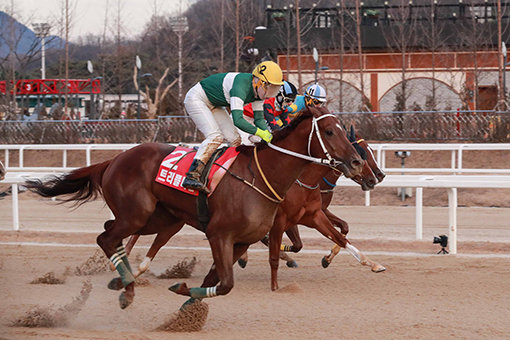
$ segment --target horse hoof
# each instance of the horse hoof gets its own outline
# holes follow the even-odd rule
[[[325,268],[326,268],[330,265],[330,261],[329,263],[326,256],[325,255],[322,259],[321,264],[322,262],[322,267]]]
[[[382,272],[386,270],[386,268],[384,266],[380,265],[376,265],[374,266],[373,266],[371,270],[376,273]]]
[[[238,259],[237,263],[238,261],[238,263],[241,268],[245,268],[247,264],[247,261],[244,260],[240,258],[241,259]]]
[[[167,288],[171,291],[177,294],[190,296],[188,295],[190,295],[189,290],[189,289],[186,284],[187,283],[177,283]]]
[[[128,307],[133,301],[133,297],[127,294],[124,293],[126,292],[122,292],[119,296],[119,304],[121,309],[124,309]]]
[[[286,263],[287,267],[292,268],[297,268],[298,266],[298,265],[295,260],[290,260],[292,261],[287,261]]]
[[[201,300],[202,299],[195,298],[191,298],[187,300],[186,300],[180,308],[181,311],[185,311],[188,307],[196,302]]]
[[[116,290],[116,291],[120,290],[124,288],[124,286],[120,277],[119,277],[112,279],[108,284],[108,288],[112,290]]]

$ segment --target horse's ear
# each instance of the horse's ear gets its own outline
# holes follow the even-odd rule
[[[350,137],[353,142],[356,139],[355,134],[354,127],[352,124],[350,127]]]

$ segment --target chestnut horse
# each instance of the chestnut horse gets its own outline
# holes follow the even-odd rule
[[[363,150],[364,155],[366,155],[366,161],[361,174],[355,176],[351,179],[358,183],[364,191],[373,189],[376,183],[382,181],[385,176],[384,172],[380,169],[375,159],[373,151],[367,142],[358,136],[355,136],[351,126],[351,133],[349,137],[354,146],[359,145]],[[336,187],[336,182],[341,175],[341,172],[334,170],[330,170],[317,185],[309,188],[313,189],[320,188],[322,204],[322,209],[328,218],[336,227],[340,228],[345,236],[349,230],[347,222],[339,218],[329,211],[328,208],[332,200],[334,188]],[[285,232],[291,241],[293,245],[281,245],[280,258],[297,267],[297,263],[287,255],[283,257],[284,252],[299,252],[302,248],[303,244],[300,237],[297,225],[288,228]],[[247,261],[247,252],[238,261],[239,265],[244,268]],[[332,250],[337,254],[341,248],[336,243]],[[327,267],[326,256],[322,261],[323,267]],[[263,242],[268,245],[268,238],[264,238]]]
[[[347,235],[349,228],[347,222],[341,219],[328,210],[328,208],[332,200],[334,187],[338,177],[335,173],[330,172],[324,179],[321,185],[321,196],[323,209],[330,220],[335,226],[341,229],[343,235]],[[382,182],[386,175],[377,162],[372,149],[368,143],[363,139],[358,139],[358,143],[367,151],[366,163],[369,165],[377,179],[378,183]],[[335,244],[331,250],[330,255],[324,256],[321,262],[323,267],[327,268],[333,259],[339,252],[341,248]]]
[[[321,193],[322,208],[327,217],[335,226],[341,230],[342,234],[347,235],[349,228],[347,222],[333,214],[328,208],[332,200],[335,184],[341,174],[338,172],[330,171],[323,178],[319,185]],[[383,170],[379,167],[374,155],[373,150],[367,142],[358,136],[356,136],[357,143],[365,150],[367,155],[365,168],[368,165],[377,179],[377,183],[382,182],[386,175]],[[282,246],[281,248],[287,251],[297,252],[301,250],[302,244],[297,226],[292,226],[285,232],[292,242],[292,246]],[[363,173],[352,178],[355,181],[361,185],[363,191],[371,190],[375,185],[372,178],[367,177]],[[333,259],[339,252],[342,248],[335,244],[331,250],[330,254],[322,258],[322,267],[327,268]],[[293,261],[290,257],[287,261]]]
[[[294,228],[297,232],[296,224],[301,224],[317,230],[322,234],[334,242],[339,248],[344,248],[352,255],[363,265],[369,265],[374,272],[380,272],[386,269],[379,264],[372,261],[352,245],[345,237],[345,233],[341,233],[335,229],[335,221],[341,220],[334,215],[331,214],[323,204],[319,184],[325,176],[332,172],[330,169],[311,164],[307,168],[301,175],[297,183],[288,191],[288,197],[293,197],[283,201],[278,208],[274,222],[269,234],[270,265],[271,267],[271,290],[278,290],[277,274],[279,262],[279,253],[282,248],[281,245],[283,233],[290,228]],[[367,188],[373,187],[377,180],[369,166],[366,162],[363,168],[362,176],[358,180],[362,183],[367,182]],[[292,246],[282,250],[295,251],[299,251],[302,246],[301,242],[299,248]],[[341,173],[335,173],[336,181]],[[299,233],[297,238],[300,242]]]
[[[309,181],[313,183],[320,182],[324,175],[324,172],[333,173],[335,177],[329,179],[335,182],[342,173],[338,169],[331,170],[328,168],[311,164],[306,168],[287,193],[284,200],[279,206],[277,214],[277,220],[281,215],[290,216],[297,216],[298,223],[320,230],[316,225],[310,224],[304,217],[302,221],[298,218],[302,212],[308,210],[315,211],[317,207],[322,208],[321,201],[321,192],[318,185],[310,186],[306,184]],[[358,153],[367,161],[363,166],[361,174],[356,175],[352,179],[362,186],[362,190],[368,190],[373,188],[377,182],[377,179],[369,166],[368,157],[374,157],[368,148],[368,144],[361,139],[357,140],[354,134],[354,130],[351,127],[351,134],[349,138],[352,144],[358,149]],[[293,242],[293,246],[284,246],[281,250],[298,252],[302,248],[302,244],[296,225],[288,227],[288,225],[283,226],[276,223],[273,226],[269,235],[273,234],[275,229],[279,235],[279,240],[278,247],[280,247],[281,239],[283,231],[288,232],[288,236]],[[169,235],[163,230],[157,236],[139,267],[135,276],[138,276],[147,270],[151,262],[161,247],[167,243],[171,235]],[[352,252],[359,261],[365,265],[370,265],[374,272],[379,272],[385,269],[384,267],[371,261],[354,247]],[[277,270],[274,261],[278,262],[278,256],[286,253],[274,250],[270,253],[272,272],[272,290],[277,289],[276,274]],[[129,253],[139,236],[135,235],[130,238],[126,247],[126,252]],[[247,261],[247,252],[243,255],[244,265]],[[268,238],[264,238],[262,242],[269,246]],[[335,221],[340,219],[331,214]],[[238,261],[242,267],[241,262],[241,257]],[[328,206],[332,198],[329,197]],[[331,239],[330,234],[325,235]],[[290,259],[283,259],[287,261],[293,261]],[[338,233],[335,229],[334,233]]]
[[[125,309],[134,299],[134,277],[122,243],[123,239],[134,234],[150,234],[159,232],[162,226],[174,234],[180,230],[184,222],[205,233],[210,245],[214,262],[201,287],[189,288],[182,282],[168,288],[175,293],[191,297],[186,303],[202,298],[228,294],[234,286],[233,265],[252,243],[258,242],[270,230],[279,204],[286,193],[307,165],[313,162],[341,167],[344,173],[352,177],[360,172],[364,162],[349,141],[337,117],[326,110],[311,108],[292,121],[287,128],[274,134],[273,143],[268,145],[261,143],[251,147],[240,148],[240,153],[229,169],[235,176],[225,176],[208,199],[210,219],[206,229],[202,229],[197,216],[196,197],[162,185],[154,181],[162,161],[175,147],[169,145],[150,143],[140,145],[118,155],[112,160],[75,170],[68,174],[42,182],[37,180],[24,183],[28,189],[45,197],[73,194],[63,202],[74,201],[79,204],[94,198],[101,193],[116,219],[105,222],[105,231],[97,237],[97,243],[115,266],[120,275],[120,279],[114,278],[108,286],[113,289],[125,288],[119,297],[120,307]],[[348,242],[342,237],[341,242]]]

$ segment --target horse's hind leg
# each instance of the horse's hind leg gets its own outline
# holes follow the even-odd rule
[[[105,254],[115,266],[120,276],[120,281],[125,290],[119,297],[119,302],[122,309],[126,308],[133,301],[134,295],[134,283],[135,279],[130,266],[122,241],[125,238],[135,233],[145,225],[155,208],[155,199],[140,193],[136,199],[132,199],[125,205],[123,210],[111,210],[117,211],[115,220],[111,223],[105,224],[106,230],[97,237],[97,243],[103,250]],[[118,289],[119,282],[116,278],[109,283],[109,288],[114,289]]]

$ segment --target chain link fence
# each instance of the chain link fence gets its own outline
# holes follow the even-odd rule
[[[384,142],[395,141],[443,142],[450,141],[493,142],[510,142],[510,113],[489,111],[449,111],[447,112],[393,112],[389,113],[377,112],[339,113],[340,120],[347,127],[354,125],[359,134],[368,140]],[[199,142],[204,138],[188,116],[170,116],[152,120],[107,120],[83,121],[0,121],[0,144],[72,144],[105,143],[182,142],[187,143]]]

